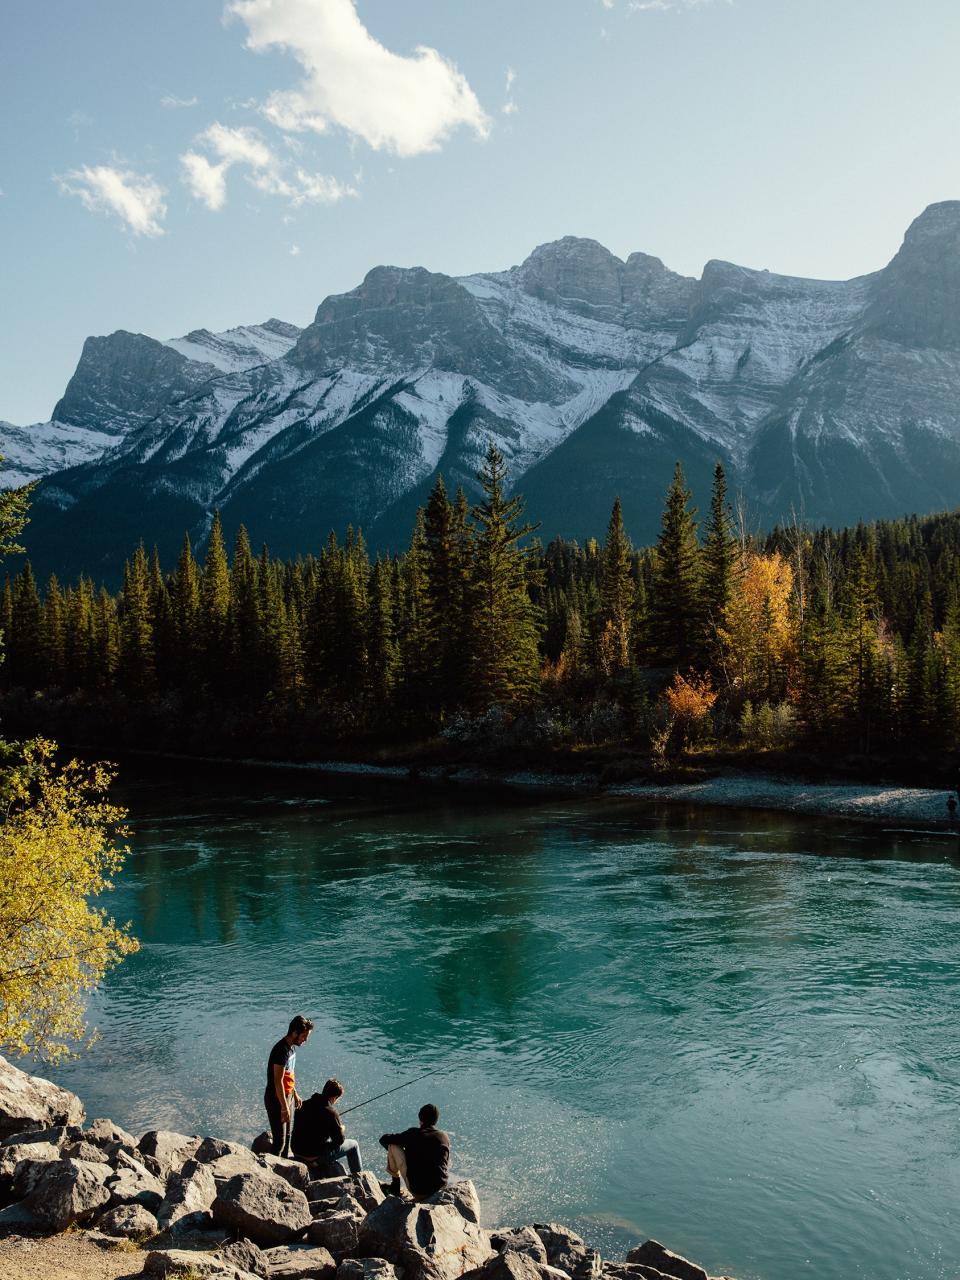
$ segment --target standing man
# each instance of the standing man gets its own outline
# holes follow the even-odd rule
[[[416,1201],[424,1200],[446,1186],[449,1172],[450,1142],[448,1134],[438,1129],[439,1109],[433,1104],[425,1104],[418,1112],[419,1126],[399,1133],[381,1135],[379,1144],[387,1149],[387,1171],[392,1177],[389,1193],[396,1196],[401,1194],[401,1177]]]
[[[296,1090],[295,1077],[296,1049],[306,1042],[314,1026],[312,1020],[298,1014],[290,1023],[287,1034],[273,1046],[269,1054],[264,1102],[269,1120],[273,1142],[274,1155],[289,1156],[291,1135],[293,1130],[295,1109],[301,1106],[302,1100]]]

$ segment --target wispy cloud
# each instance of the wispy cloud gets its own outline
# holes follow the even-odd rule
[[[160,105],[167,109],[176,109],[191,108],[199,105],[199,99],[195,96],[188,98],[182,98],[175,95],[164,95],[160,101]]]
[[[638,12],[666,12],[705,7],[717,3],[732,5],[735,0],[627,0],[627,11],[631,13]]]
[[[273,91],[261,108],[268,119],[282,130],[324,132],[332,124],[367,142],[373,148],[408,157],[437,149],[453,130],[463,125],[483,137],[489,132],[489,121],[469,83],[455,65],[433,48],[421,45],[409,56],[394,54],[373,37],[360,20],[353,0],[229,0],[226,11],[239,17],[247,27],[247,46],[257,52],[279,47],[290,51],[306,73],[299,89]]]
[[[290,247],[289,252],[290,256],[294,256],[295,257],[300,255],[301,251],[298,245],[292,244]]]
[[[88,210],[117,216],[135,235],[155,237],[165,234],[162,223],[167,211],[164,199],[165,191],[148,175],[139,175],[130,170],[104,165],[83,167],[56,178],[61,189],[69,194],[77,196]]]
[[[215,122],[195,140],[203,150],[191,150],[180,157],[183,179],[191,193],[209,209],[215,212],[225,206],[227,192],[226,181],[229,170],[237,165],[246,170],[248,179],[256,188],[267,194],[283,197],[296,207],[308,203],[333,203],[356,192],[353,188],[329,176],[311,173],[303,168],[284,165],[255,130],[248,128],[232,128]]]
[[[513,115],[519,110],[518,106],[513,95],[513,88],[517,77],[516,72],[512,67],[508,67],[505,74],[505,100],[501,110],[504,115]]]

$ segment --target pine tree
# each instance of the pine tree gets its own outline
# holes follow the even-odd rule
[[[58,581],[55,575],[51,575],[47,587],[42,614],[43,648],[42,653],[42,674],[44,687],[58,687],[63,683],[65,668],[66,640],[65,615],[65,600]]]
[[[538,618],[528,592],[526,559],[519,543],[534,527],[522,523],[523,503],[519,495],[505,497],[506,471],[504,457],[491,441],[478,478],[485,497],[472,510],[475,531],[474,558],[471,588],[472,610],[471,697],[479,708],[525,701],[537,691],[539,684]]]
[[[200,641],[199,630],[200,608],[200,576],[192,551],[189,535],[185,534],[180,554],[170,587],[172,615],[176,638],[175,681],[184,692],[192,692],[200,680]]]
[[[205,681],[214,692],[222,692],[228,681],[227,663],[228,623],[231,600],[229,571],[223,537],[220,513],[215,511],[200,584],[200,628],[202,652],[202,673]]]
[[[614,674],[624,670],[630,665],[630,620],[634,591],[631,575],[631,547],[624,528],[620,498],[616,497],[601,554],[597,645],[600,669],[606,674]]]
[[[667,496],[657,547],[653,589],[649,612],[649,646],[657,664],[683,670],[701,662],[704,653],[702,583],[699,550],[696,537],[696,512],[691,506],[691,495],[686,486],[682,468],[678,461]]]
[[[242,523],[237,531],[230,574],[230,606],[228,622],[230,674],[234,696],[245,699],[259,696],[263,687],[263,656],[261,652],[262,623],[257,578],[257,566],[253,558],[248,535]]]
[[[387,715],[397,679],[398,653],[394,626],[391,572],[378,555],[373,566],[370,585],[367,626],[368,686],[375,718],[382,719]]]
[[[11,684],[29,689],[38,689],[44,687],[45,677],[42,664],[43,643],[42,606],[29,559],[13,583],[13,615],[14,621],[9,637],[7,651]]]
[[[725,472],[719,461],[715,468],[710,513],[706,527],[702,553],[703,581],[703,597],[708,646],[713,657],[718,653],[718,632],[726,624],[726,611],[730,602],[739,558],[739,547],[733,533],[732,515],[727,498]]]
[[[150,615],[149,569],[142,542],[125,566],[121,602],[120,627],[120,644],[118,677],[122,686],[131,693],[142,696],[153,689],[155,682],[155,663],[153,643],[153,630]]]

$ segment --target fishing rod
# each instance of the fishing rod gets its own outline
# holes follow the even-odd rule
[[[374,1096],[341,1111],[340,1116],[344,1115],[405,1088],[428,1077],[441,1072],[447,1068],[437,1067],[415,1078],[400,1084],[378,1095]]]

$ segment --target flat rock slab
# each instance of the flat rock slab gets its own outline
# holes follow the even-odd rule
[[[156,1250],[148,1254],[144,1263],[142,1274],[150,1280],[162,1280],[166,1277],[190,1276],[192,1280],[258,1280],[251,1273],[234,1266],[225,1259],[213,1254],[187,1250]]]
[[[28,1075],[0,1056],[0,1137],[4,1138],[23,1132],[48,1128],[52,1126],[82,1125],[85,1117],[84,1107],[76,1095],[41,1078]]]
[[[296,1244],[289,1246],[281,1246],[268,1250],[264,1254],[267,1266],[266,1274],[269,1280],[334,1280],[337,1274],[337,1265],[332,1255],[326,1248],[304,1244]]]

